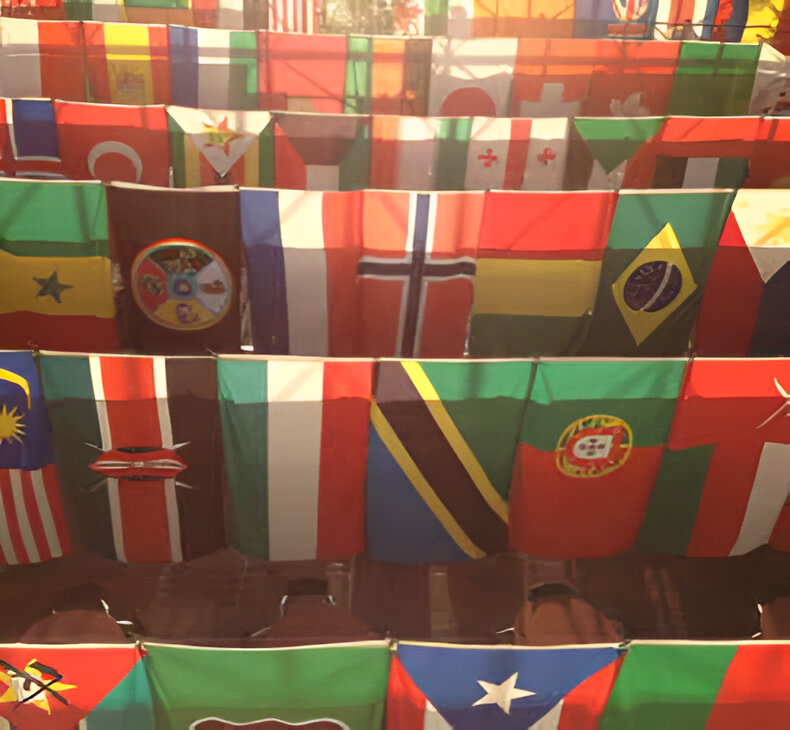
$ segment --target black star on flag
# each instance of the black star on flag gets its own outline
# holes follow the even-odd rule
[[[58,279],[57,269],[48,278],[32,277],[41,288],[36,296],[38,297],[47,296],[51,296],[57,303],[61,303],[61,292],[67,289],[73,288],[73,285],[61,284]]]

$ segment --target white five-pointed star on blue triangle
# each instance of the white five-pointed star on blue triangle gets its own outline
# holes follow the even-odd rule
[[[500,684],[491,683],[481,680],[477,680],[480,685],[486,694],[471,705],[474,706],[489,704],[497,704],[506,714],[510,714],[510,706],[512,701],[521,698],[535,695],[537,693],[526,690],[516,688],[516,684],[519,672],[515,672],[507,679]]]

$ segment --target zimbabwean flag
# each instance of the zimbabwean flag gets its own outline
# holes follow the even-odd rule
[[[510,507],[510,548],[537,556],[564,558],[611,555],[629,550],[637,536],[661,461],[685,367],[685,360],[660,360],[540,361],[526,410],[514,471]]]
[[[373,730],[382,726],[390,661],[390,649],[383,641],[271,649],[223,649],[147,644],[145,662],[153,691],[156,725],[161,730],[230,730],[238,727],[247,730],[283,730],[297,726],[302,730]]]
[[[533,364],[529,362],[433,361],[386,361],[378,364],[371,415],[367,479],[367,546],[371,558],[399,562],[440,562],[478,557],[507,550],[508,485]]]
[[[609,234],[591,326],[581,352],[585,354],[609,356],[622,355],[669,356],[682,354],[688,350],[691,333],[704,286],[733,197],[733,191],[661,192],[628,191],[620,194]]]

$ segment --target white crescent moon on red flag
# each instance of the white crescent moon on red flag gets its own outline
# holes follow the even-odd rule
[[[111,153],[119,154],[130,160],[134,166],[136,175],[135,182],[139,182],[142,176],[143,164],[139,154],[130,146],[119,141],[105,141],[96,144],[89,152],[87,158],[87,163],[91,176],[95,177],[95,167],[96,163],[101,156]]]

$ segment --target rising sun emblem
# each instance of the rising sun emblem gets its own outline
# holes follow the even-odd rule
[[[22,422],[24,415],[22,412],[17,415],[17,409],[15,406],[10,412],[4,404],[0,410],[0,446],[4,440],[10,444],[15,440],[21,444],[24,438],[25,426]]]

